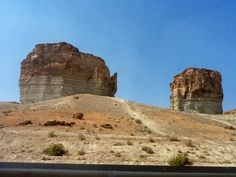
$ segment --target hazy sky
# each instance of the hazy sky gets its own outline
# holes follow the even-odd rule
[[[37,43],[45,43],[65,41],[74,45],[81,51],[102,57],[106,62],[112,73],[118,72],[118,90],[116,96],[126,99],[163,107],[169,107],[170,83],[175,75],[190,66],[203,67],[220,71],[223,77],[224,99],[224,110],[236,108],[236,0],[231,0],[0,0],[0,7],[0,90],[0,101],[19,100],[19,90],[18,83],[20,72],[20,63],[34,47]]]

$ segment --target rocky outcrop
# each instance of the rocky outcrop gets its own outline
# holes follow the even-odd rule
[[[68,122],[56,120],[48,120],[50,121],[46,121],[43,125],[44,126],[67,126],[71,127],[71,126],[75,125],[75,122]]]
[[[108,68],[102,58],[80,52],[77,48],[67,43],[61,42],[62,43],[42,44],[37,45],[33,50],[21,64],[21,73],[19,82],[20,90],[20,101],[23,103],[29,103],[53,99],[75,94],[86,93],[105,96],[114,96],[117,89],[117,73],[111,76]]]
[[[207,69],[192,68],[188,68],[181,73],[175,76],[172,84],[170,85],[171,89],[171,98],[170,96],[171,104],[171,108],[175,110],[184,111],[188,111],[201,113],[212,114],[222,114],[223,110],[222,111],[223,91],[221,83],[222,80],[221,75],[219,72]]]

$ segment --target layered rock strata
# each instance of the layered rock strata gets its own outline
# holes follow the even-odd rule
[[[171,91],[171,95],[170,99],[171,103],[171,107],[173,110],[186,111],[201,113],[212,114],[222,114],[223,110],[222,107],[223,95],[223,91],[221,81],[222,83],[222,78],[220,73],[216,71],[207,69],[192,68],[188,68],[181,73],[175,76],[171,85],[170,83]]]
[[[75,94],[86,93],[105,96],[114,96],[117,90],[117,73],[111,76],[108,68],[102,58],[80,52],[77,48],[67,43],[61,42],[62,43],[42,44],[36,45],[32,52],[28,54],[27,58],[21,62],[21,73],[19,82],[20,90],[20,101],[23,103],[30,103],[53,99]]]

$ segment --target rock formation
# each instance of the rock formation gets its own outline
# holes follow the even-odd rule
[[[223,110],[222,111],[223,91],[221,83],[222,80],[221,75],[219,72],[207,69],[192,68],[188,68],[181,73],[175,76],[172,84],[170,84],[171,89],[171,93],[172,93],[170,98],[171,102],[171,108],[175,110],[184,111],[188,111],[201,113],[212,114],[222,114]]]
[[[42,44],[36,45],[32,52],[28,54],[27,58],[21,62],[21,73],[19,82],[20,90],[20,101],[23,103],[29,103],[53,99],[75,94],[84,93],[106,96],[114,96],[117,89],[117,73],[110,77],[110,73],[108,68],[105,64],[104,60],[98,57],[80,52],[77,48],[67,43],[61,42],[62,43]]]

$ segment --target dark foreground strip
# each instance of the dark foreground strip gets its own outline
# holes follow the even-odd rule
[[[73,164],[60,164],[22,163],[12,163],[0,162],[0,177],[236,177],[236,167],[181,167],[159,166],[154,166],[132,165],[93,165],[79,164],[81,165]]]

